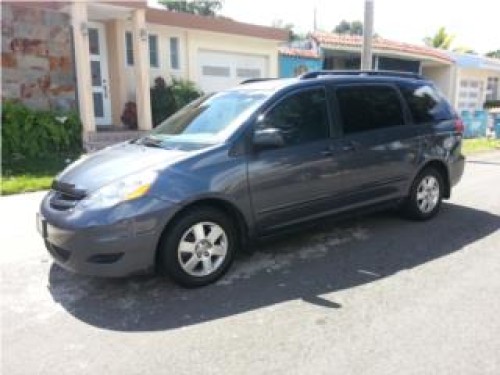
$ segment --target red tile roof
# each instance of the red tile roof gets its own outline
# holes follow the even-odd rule
[[[376,50],[382,50],[394,52],[399,52],[422,56],[447,62],[451,62],[454,60],[444,52],[437,49],[424,46],[415,45],[386,39],[378,37],[373,38],[373,48]],[[316,32],[311,35],[318,43],[326,45],[350,47],[362,47],[363,36],[358,36],[339,34],[320,32]]]
[[[295,57],[299,57],[315,59],[320,59],[320,55],[318,54],[316,50],[307,49],[303,49],[287,47],[280,47],[279,49],[279,53],[283,55]]]

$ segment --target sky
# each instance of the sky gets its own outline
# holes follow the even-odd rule
[[[460,47],[466,47],[481,53],[500,49],[500,0],[389,0],[374,0],[374,29],[380,36],[390,39],[417,44],[422,44],[423,37],[435,34],[439,27],[444,26],[448,32],[457,36],[451,48]],[[275,0],[225,0],[221,13],[238,21],[270,26],[276,20],[294,24],[297,32],[305,33],[313,29],[313,20],[314,8],[317,9],[317,27],[326,31],[331,31],[342,19],[351,20],[363,20],[364,0],[307,0],[303,1]]]

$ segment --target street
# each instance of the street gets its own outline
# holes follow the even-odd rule
[[[384,212],[339,223],[326,222],[318,227],[258,245],[254,255],[239,257],[228,274],[214,285],[194,290],[183,289],[158,275],[122,279],[98,279],[71,274],[53,265],[35,228],[35,212],[44,193],[34,193],[0,198],[0,263],[2,275],[2,374],[344,374],[454,374],[500,374],[500,151],[468,157],[464,177],[435,219],[423,223],[404,220],[393,212]]]

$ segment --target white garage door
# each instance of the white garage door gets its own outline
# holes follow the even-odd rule
[[[202,90],[207,93],[223,90],[238,85],[241,81],[252,78],[262,78],[268,76],[268,60],[265,56],[218,52],[206,50],[200,50],[198,53],[198,67],[199,85]]]

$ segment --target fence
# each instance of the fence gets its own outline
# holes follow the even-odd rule
[[[478,110],[473,112],[467,111],[461,111],[461,117],[464,123],[465,128],[464,133],[464,138],[476,138],[485,137],[490,134],[494,135],[498,139],[500,139],[500,113],[489,113],[483,110]]]

